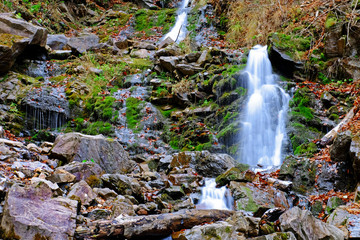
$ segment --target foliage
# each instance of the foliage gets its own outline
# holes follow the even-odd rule
[[[129,128],[135,130],[138,128],[140,121],[141,117],[140,112],[143,107],[143,101],[133,97],[130,97],[126,99],[126,116],[128,127]]]

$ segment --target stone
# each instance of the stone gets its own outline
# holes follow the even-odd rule
[[[91,204],[92,202],[96,197],[96,195],[90,186],[83,180],[80,181],[72,186],[69,193],[67,197],[74,200],[80,201],[82,205],[87,206]]]
[[[93,136],[76,133],[67,133],[56,138],[53,149],[51,151],[50,157],[57,158],[66,162],[81,162],[85,160],[89,161],[93,161],[99,165],[106,173],[124,173],[131,172],[134,168],[136,164],[135,162],[131,161],[129,155],[120,144],[120,143],[112,139],[107,139],[101,135]]]
[[[330,157],[332,161],[339,162],[346,162],[350,161],[350,157],[349,153],[350,147],[352,141],[351,132],[349,131],[346,131],[338,133],[331,147],[330,148]]]
[[[0,139],[0,145],[3,144],[4,144],[11,147],[23,148],[24,146],[24,144],[20,142],[10,140],[6,139]]]
[[[4,138],[5,132],[4,128],[2,127],[4,126],[0,126],[0,138]]]
[[[37,161],[31,162],[28,161],[24,162],[16,161],[11,165],[11,169],[16,170],[23,172],[26,176],[27,177],[32,177],[38,172],[52,173],[53,171],[47,164],[40,162],[35,162]]]
[[[237,234],[234,230],[233,226],[226,222],[222,221],[216,223],[201,225],[203,226],[196,226],[191,229],[187,230],[183,233],[180,235],[183,237],[177,239],[179,240],[181,239],[188,240],[211,239],[213,239],[232,240],[237,239]]]
[[[63,166],[57,168],[57,169],[61,169],[66,171],[72,174],[76,177],[76,181],[80,181],[83,180],[87,181],[91,179],[90,178],[95,176],[100,178],[105,172],[104,171],[99,165],[95,163],[90,161],[85,161],[87,162],[72,162]]]
[[[37,45],[41,47],[45,47],[47,39],[47,35],[48,33],[46,29],[38,26],[36,26],[21,19],[13,18],[6,14],[0,14],[0,32],[24,37],[29,39],[28,40],[28,44],[31,45]]]
[[[75,181],[76,179],[76,177],[72,174],[62,169],[56,169],[53,173],[53,174],[46,178],[46,179],[51,181],[55,183],[71,183]]]
[[[116,192],[108,188],[94,188],[93,191],[99,196],[105,199],[106,200],[107,200],[111,198],[115,198],[119,195]]]
[[[91,211],[88,214],[88,218],[90,218],[92,220],[98,220],[102,219],[105,220],[109,219],[112,213],[110,210],[104,209],[95,209]]]
[[[245,216],[244,212],[240,211],[236,211],[233,215],[226,220],[226,221],[232,225],[235,231],[240,232],[247,236],[257,236],[259,231],[258,229],[258,225],[260,220],[260,218],[255,218],[247,216]]]
[[[136,215],[132,204],[128,199],[126,199],[122,196],[118,196],[118,197],[113,199],[110,201],[106,201],[103,206],[107,206],[111,207],[112,212],[111,215],[111,219],[118,218],[116,217],[123,216],[134,216]]]
[[[103,72],[103,70],[101,69],[96,68],[92,67],[90,67],[89,70],[90,72],[95,74],[98,75],[102,74]]]
[[[298,240],[292,232],[277,232],[279,233],[274,233],[266,235],[253,238],[251,239],[254,240]]]
[[[5,204],[1,226],[5,238],[12,239],[47,239],[51,240],[66,239],[70,239],[74,237],[76,224],[77,202],[72,200],[60,197],[56,198],[52,198],[52,191],[47,184],[21,186],[18,184],[14,184],[10,189],[5,200]]]
[[[235,201],[235,205],[237,210],[243,210],[252,212],[257,213],[258,211],[260,216],[267,210],[274,208],[279,208],[284,210],[289,208],[289,204],[286,197],[285,193],[270,186],[266,186],[263,188],[259,188],[250,183],[239,182],[231,181],[229,187],[232,193],[232,195]]]
[[[231,167],[233,168],[230,168],[222,174],[220,174],[217,178],[216,176],[216,181],[217,185],[222,186],[226,185],[231,182],[229,181],[247,182],[251,182],[253,181],[255,177],[255,173],[250,170],[246,171],[241,171],[241,169],[235,167]]]
[[[338,71],[346,78],[356,79],[360,79],[360,63],[357,59],[353,58],[345,58],[340,62],[340,66]]]
[[[141,187],[139,183],[136,179],[123,175],[119,174],[104,174],[101,178],[105,187],[107,187],[113,190],[122,195],[128,195],[133,196],[138,199],[142,199],[142,194]]]
[[[150,42],[138,41],[133,41],[132,44],[133,47],[136,48],[141,49],[152,50],[156,50],[156,45],[155,47],[154,43]]]
[[[200,178],[199,177],[195,175],[185,174],[169,174],[168,176],[168,180],[174,185],[180,186],[185,183],[187,183],[189,184],[195,181],[200,180]]]
[[[345,51],[345,48],[346,42],[345,38],[342,38],[344,34],[343,33],[343,23],[338,23],[340,24],[336,24],[328,29],[327,30],[326,39],[325,37],[324,47],[325,53],[328,58],[338,57],[342,57]]]
[[[360,237],[360,218],[359,213],[358,215],[359,210],[355,205],[355,207],[343,205],[338,207],[331,213],[327,219],[327,223],[331,225],[335,226],[343,231],[344,235],[351,238],[355,238],[355,239]]]
[[[12,46],[4,45],[0,42],[0,74],[3,74],[9,71],[15,62],[17,58],[24,50],[28,44],[29,39],[11,35],[5,36],[7,38],[13,38],[15,39],[11,45]],[[10,100],[14,100],[15,99],[9,97],[6,99]],[[0,35],[3,39],[5,34],[0,34]]]
[[[179,61],[179,58],[177,57],[161,57],[159,58],[160,64],[160,66],[164,69],[170,72],[173,72],[175,70],[176,66]]]
[[[297,207],[293,207],[280,216],[279,220],[280,222],[280,227],[283,232],[293,232],[297,239],[307,239],[311,240],[320,239],[339,240],[345,238],[344,234],[341,230],[334,226],[323,222],[321,220],[317,219],[312,215],[310,211],[306,210],[302,210]]]
[[[42,151],[41,148],[36,145],[32,143],[28,144],[26,147],[29,151],[33,151],[39,153],[43,152]]]
[[[17,157],[18,155],[18,153],[14,151],[12,151],[9,147],[4,145],[0,145],[0,160],[3,161],[8,159]]]
[[[353,163],[354,175],[358,178],[360,178],[359,175],[360,177],[360,136],[358,135],[357,135],[353,137],[351,142],[349,151],[350,157]]]
[[[114,39],[112,40],[113,42],[113,46],[114,44],[117,48],[121,49],[125,49],[129,46],[129,42],[127,37],[124,35],[120,35],[118,36]]]
[[[52,50],[69,50],[69,48],[67,45],[69,38],[67,37],[63,34],[53,34],[55,35],[49,34],[47,38],[47,43],[46,43],[51,49]]]
[[[68,45],[74,53],[78,53],[82,54],[98,46],[99,42],[99,38],[97,35],[93,34],[84,34],[78,37],[71,37],[68,42]]]
[[[180,71],[183,75],[191,76],[203,70],[203,68],[196,66],[188,64],[177,64],[176,67],[176,69]]]
[[[169,196],[174,200],[179,199],[185,196],[185,192],[183,190],[181,186],[172,186],[167,188],[166,188],[162,191],[165,193]]]
[[[288,192],[292,189],[293,183],[290,181],[285,181],[273,178],[267,178],[266,180],[276,188],[282,191]]]
[[[172,159],[170,164],[170,168],[179,167],[189,166],[196,170],[196,172],[203,176],[212,177],[216,177],[224,172],[230,168],[235,167],[235,160],[231,156],[227,154],[211,153],[208,151],[197,151],[192,152],[185,152],[177,153],[172,155]]]
[[[195,62],[198,60],[201,54],[200,52],[194,52],[190,53],[186,55],[185,56],[185,60],[190,63]]]
[[[297,62],[292,59],[291,57],[284,53],[273,45],[271,45],[270,49],[269,58],[274,67],[275,68],[283,74],[283,75],[291,78],[294,74],[294,72],[298,71],[299,70],[303,67],[301,62]]]
[[[204,67],[206,63],[210,62],[210,61],[212,58],[210,52],[211,51],[205,50],[201,53],[201,54],[197,61],[197,64],[201,66],[202,67]]]
[[[168,37],[167,38],[161,41],[158,46],[159,49],[165,48],[172,44],[176,43],[175,42],[172,38]]]
[[[54,196],[60,196],[64,193],[63,192],[56,183],[54,183],[45,179],[43,179],[38,177],[34,177],[32,178],[31,179],[31,184],[35,185],[35,186],[39,184],[45,184],[54,192]]]
[[[133,49],[130,54],[131,57],[136,58],[149,58],[153,56],[153,52],[145,49]]]

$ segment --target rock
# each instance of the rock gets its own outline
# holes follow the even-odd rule
[[[80,181],[83,180],[88,181],[86,182],[91,181],[91,178],[95,177],[99,177],[99,178],[105,173],[98,164],[95,163],[90,161],[85,161],[87,162],[72,162],[56,169],[61,169],[66,171],[72,174],[76,177],[76,181]]]
[[[81,133],[67,133],[56,138],[53,149],[51,151],[51,155],[53,158],[57,158],[66,162],[73,162],[71,161],[81,162],[85,160],[93,161],[108,173],[126,173],[132,171],[136,164],[135,162],[131,161],[129,155],[117,141],[111,139],[107,139],[101,135],[94,136],[79,134]]]
[[[203,226],[196,226],[191,229],[187,230],[181,234],[180,233],[181,238],[176,238],[179,240],[190,240],[209,239],[213,239],[232,240],[237,239],[237,234],[234,230],[233,226],[226,222],[222,221],[216,223],[201,225]]]
[[[179,62],[179,58],[177,57],[160,57],[159,60],[160,62],[160,66],[164,69],[172,73],[175,69],[178,62]]]
[[[213,222],[226,219],[228,217],[233,214],[233,211],[221,210],[183,210],[178,212],[155,215],[138,216],[130,217],[124,217],[122,216],[112,221],[100,221],[92,227],[91,232],[78,236],[82,238],[86,238],[94,234],[96,234],[98,238],[117,238],[136,239],[140,238],[147,239],[154,237],[160,238],[168,236],[173,232],[183,229],[188,229],[203,223]]]
[[[102,74],[103,72],[103,70],[101,69],[96,68],[92,67],[90,67],[89,70],[90,72],[95,74],[98,75]]]
[[[328,29],[327,32],[325,40],[324,47],[325,53],[328,58],[338,57],[342,57],[345,52],[346,40],[343,33],[343,23],[338,23],[340,24],[336,24]]]
[[[360,237],[360,218],[359,214],[357,214],[359,210],[355,205],[355,207],[342,205],[338,207],[331,213],[327,219],[327,223],[331,225],[335,226],[342,230],[345,236],[356,239]]]
[[[231,182],[229,181],[247,182],[251,182],[253,181],[255,177],[255,173],[250,170],[241,172],[241,169],[234,167],[227,170],[227,171],[217,177],[216,176],[216,181],[217,185],[222,186],[224,186]]]
[[[302,210],[297,207],[293,207],[280,216],[280,227],[283,232],[287,232],[289,231],[294,233],[297,239],[330,239],[337,240],[344,239],[344,234],[341,230],[334,226],[329,224],[324,223],[320,220],[315,218],[308,210]]]
[[[39,184],[45,184],[55,193],[54,196],[60,196],[64,193],[63,192],[56,183],[54,183],[45,179],[43,179],[38,177],[35,177],[31,178],[31,184],[35,186]]]
[[[76,179],[76,177],[72,174],[62,169],[56,169],[53,174],[48,177],[47,176],[47,180],[49,180],[55,183],[70,183],[75,181]]]
[[[88,213],[88,218],[90,218],[92,220],[98,220],[102,219],[105,220],[109,219],[112,213],[110,210],[104,209],[96,209],[92,210],[92,211]]]
[[[119,195],[116,192],[108,188],[94,188],[93,191],[99,196],[105,199],[106,200],[107,200],[111,198],[115,198]]]
[[[67,45],[69,38],[67,37],[63,34],[57,34],[53,35],[49,34],[47,38],[47,42],[46,44],[53,50],[69,50],[69,48]]]
[[[250,211],[259,214],[255,214],[260,216],[267,210],[273,208],[279,208],[284,210],[289,208],[289,204],[286,197],[285,193],[274,188],[270,186],[266,186],[263,188],[259,188],[249,183],[231,181],[229,188],[231,190],[233,197],[235,201],[236,209],[240,210]]]
[[[360,136],[358,135],[357,135],[353,137],[350,146],[349,153],[353,163],[354,174],[359,180],[360,172]]]
[[[46,184],[21,186],[22,185],[16,184],[11,187],[5,201],[4,211],[1,226],[5,238],[12,239],[47,239],[51,240],[66,239],[70,239],[74,237],[76,223],[77,201],[72,200],[60,197],[58,198],[52,198],[52,191]]]
[[[273,45],[271,45],[270,49],[269,58],[272,64],[277,70],[281,72],[282,75],[289,77],[293,77],[294,72],[299,70],[303,67],[301,62],[297,62],[277,48]]]
[[[130,54],[131,57],[138,58],[142,58],[146,59],[151,57],[153,56],[153,52],[145,49],[133,49]]]
[[[189,184],[195,181],[200,180],[198,176],[187,174],[169,174],[168,177],[169,180],[173,185],[180,186],[185,183],[187,183]]]
[[[10,148],[9,147],[4,145],[0,145],[0,160],[3,161],[8,159],[17,157],[18,155],[18,153],[14,151],[10,150]]]
[[[99,38],[97,35],[93,34],[85,34],[78,37],[73,37],[69,39],[68,44],[68,45],[74,53],[78,53],[82,54],[89,50],[94,48],[98,46],[99,42]]]
[[[11,147],[23,148],[24,146],[24,144],[20,142],[8,140],[6,139],[0,139],[0,145],[3,144],[4,144]]]
[[[350,131],[345,131],[337,134],[336,139],[335,137],[334,142],[330,148],[330,157],[332,161],[339,162],[345,162],[350,161],[350,158],[349,151],[352,140]]]
[[[4,128],[1,126],[0,127],[0,138],[4,138],[5,132]]]
[[[105,186],[113,190],[122,195],[128,195],[133,196],[138,199],[142,200],[142,194],[141,187],[139,183],[136,179],[119,174],[106,174],[101,177],[104,185]]]
[[[185,196],[185,192],[183,190],[181,186],[173,186],[166,188],[162,191],[174,200],[179,199]]]
[[[259,232],[258,227],[260,219],[261,218],[257,218],[246,216],[245,217],[244,212],[240,211],[236,211],[233,215],[226,220],[228,222],[233,226],[235,231],[240,232],[246,235],[247,236],[257,236]]]
[[[215,177],[221,174],[230,168],[234,167],[235,161],[230,155],[226,154],[213,154],[208,151],[200,151],[196,152],[183,152],[174,154],[171,161],[170,168],[179,167],[189,166],[196,170],[199,174],[204,176],[211,177]]]
[[[256,237],[251,239],[254,240],[298,240],[292,232],[277,232],[279,233],[274,233],[267,235]]]
[[[140,6],[144,8],[155,10],[158,10],[158,6],[154,4],[155,3],[151,0],[134,0],[135,3]]]
[[[36,26],[21,19],[16,19],[11,17],[6,14],[0,14],[0,32],[24,37],[29,39],[28,40],[28,44],[33,45],[37,45],[41,47],[45,47],[47,39],[47,30],[44,28],[37,26]]]
[[[32,143],[28,144],[26,147],[29,151],[33,151],[39,153],[43,152],[42,151],[41,148],[36,145]]]
[[[125,49],[129,46],[129,42],[127,37],[124,35],[120,35],[118,36],[114,39],[113,40],[113,46],[114,44],[117,48],[121,49]]]
[[[191,76],[203,70],[204,69],[197,66],[195,66],[188,64],[177,64],[176,67],[176,69],[180,71],[183,75]]]
[[[271,184],[276,188],[282,191],[289,192],[291,190],[293,183],[290,181],[285,181],[273,178],[267,178],[267,181]]]
[[[210,61],[212,58],[210,52],[211,51],[205,50],[201,53],[201,54],[197,61],[197,65],[198,64],[202,67],[204,67],[206,63],[210,62]]]
[[[9,44],[10,43],[2,43],[0,40],[0,74],[3,74],[9,71],[15,62],[17,58],[24,50],[28,44],[29,39],[16,36],[15,35],[3,34],[0,33],[0,38],[11,39],[13,39],[13,42]]]
[[[50,59],[54,59],[63,60],[67,59],[71,56],[72,52],[71,50],[52,50],[54,51],[50,52],[49,57]]]
[[[111,207],[112,212],[111,215],[111,219],[118,218],[116,217],[123,216],[134,216],[136,215],[134,210],[133,205],[128,199],[126,199],[122,196],[116,196],[118,197],[105,202],[104,205],[105,206]]]
[[[360,79],[360,62],[355,58],[345,58],[340,62],[340,66],[338,71],[343,75],[340,75],[345,77],[343,78]]]
[[[22,172],[28,177],[33,177],[36,172],[41,172],[52,173],[53,171],[47,164],[40,162],[35,162],[37,161],[31,162],[27,162],[29,161],[24,162],[16,161],[11,166],[11,167],[13,170],[17,170]]]
[[[82,205],[87,206],[91,204],[92,202],[96,197],[96,195],[90,186],[83,180],[80,181],[72,186],[70,191],[67,197],[74,200],[80,201]]]
[[[172,38],[168,37],[167,38],[160,42],[158,46],[159,49],[165,48],[172,44],[176,43],[175,42]]]
[[[195,62],[198,60],[201,54],[200,52],[194,52],[190,53],[186,55],[185,56],[185,60],[190,63]]]
[[[155,43],[150,42],[138,41],[133,41],[132,44],[133,47],[139,49],[154,50],[156,50],[156,48],[154,44]]]

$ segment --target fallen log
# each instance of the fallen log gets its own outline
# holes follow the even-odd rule
[[[235,211],[223,210],[202,210],[192,209],[190,210],[184,210],[172,213],[168,213],[156,215],[119,217],[112,221],[108,220],[99,221],[93,223],[90,232],[77,233],[77,239],[107,239],[111,238],[122,239],[122,238],[129,239],[147,239],[164,237],[168,236],[173,232],[183,229],[189,229],[197,225],[223,220],[231,216]]]
[[[336,137],[339,130],[342,127],[350,121],[354,116],[354,111],[355,107],[353,107],[346,115],[342,121],[334,128],[330,131],[321,139],[320,143],[322,146],[326,146],[327,145],[332,144],[332,143]]]

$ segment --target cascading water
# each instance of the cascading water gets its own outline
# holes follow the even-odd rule
[[[169,37],[173,40],[178,43],[185,39],[187,30],[186,26],[187,24],[187,17],[189,9],[187,7],[190,1],[191,0],[183,0],[177,12],[177,15],[175,24],[169,33],[168,33],[162,38],[165,39]]]
[[[281,88],[276,83],[278,76],[272,73],[272,67],[267,52],[267,46],[262,46],[256,45],[249,53],[248,61],[245,72],[248,82],[248,96],[243,125],[243,130],[241,136],[241,143],[242,147],[241,154],[241,162],[248,164],[253,167],[260,165],[266,168],[281,165],[281,148],[283,143],[286,139],[285,123],[289,99],[289,95]]]
[[[202,195],[200,200],[196,207],[198,209],[213,209],[232,210],[233,208],[233,199],[229,190],[224,186],[220,188],[216,188],[216,184],[215,179],[207,179],[206,178],[204,187],[202,187]]]

